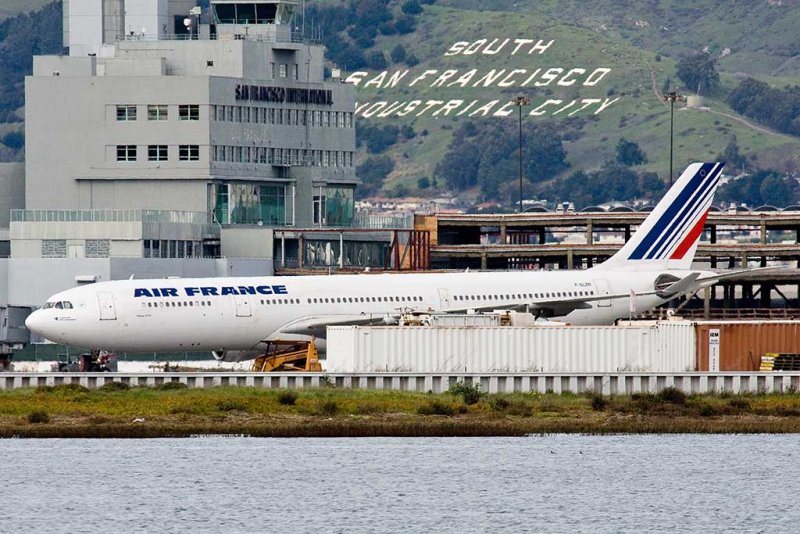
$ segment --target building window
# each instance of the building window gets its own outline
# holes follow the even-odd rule
[[[282,185],[269,185],[235,184],[219,184],[212,187],[210,203],[213,208],[216,220],[222,224],[251,224],[284,225],[286,212],[286,187]]]
[[[298,64],[293,64],[292,69],[292,76],[294,80],[298,80],[299,76],[299,68]]]
[[[199,161],[199,145],[179,145],[179,161]]]
[[[276,73],[276,66],[275,62],[270,62],[270,66],[271,78],[273,78],[274,80]]]
[[[43,258],[67,258],[67,251],[66,240],[48,240],[46,239],[41,241],[41,253]]]
[[[148,145],[148,161],[168,161],[168,149],[167,145]]]
[[[116,105],[116,115],[117,121],[133,121],[137,120],[137,107],[134,105]]]
[[[85,258],[106,258],[110,257],[110,241],[107,239],[87,239],[85,243]]]
[[[324,223],[323,215],[325,212],[326,197],[323,195],[313,195],[313,224],[318,225],[323,225]]]
[[[288,64],[284,63],[281,63],[279,69],[279,74],[280,78],[286,78],[288,75]]]
[[[199,105],[179,105],[179,120],[184,121],[199,121]]]
[[[116,150],[116,157],[117,161],[121,161],[126,162],[136,161],[137,157],[137,145],[117,145]]]
[[[229,221],[229,211],[228,188],[228,184],[217,184],[210,187],[210,205],[213,206],[213,210],[215,222],[222,224],[227,224]]]
[[[148,105],[148,121],[164,121],[168,120],[168,105]]]
[[[325,216],[324,224],[331,226],[351,226],[354,216],[354,187],[327,187],[325,193],[325,203],[323,208]]]

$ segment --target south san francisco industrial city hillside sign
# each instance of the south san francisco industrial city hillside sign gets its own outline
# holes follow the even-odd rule
[[[442,70],[426,70],[414,73],[410,70],[386,71],[373,75],[366,71],[355,71],[346,78],[346,82],[365,89],[385,89],[398,87],[421,88],[455,88],[472,89],[495,88],[548,88],[595,87],[611,72],[611,68],[557,67],[491,69],[487,71],[450,69]],[[507,98],[488,100],[475,99],[423,100],[359,102],[356,107],[356,115],[366,118],[381,118],[432,115],[432,116],[507,117],[515,113],[515,104]],[[474,42],[460,41],[452,44],[444,54],[446,58],[482,55],[487,56],[506,54],[520,59],[545,54],[554,44],[554,40],[549,41],[519,38],[478,39]],[[587,98],[578,96],[571,98],[544,98],[532,101],[532,107],[526,114],[533,116],[571,117],[580,113],[597,115],[619,100],[619,97]]]

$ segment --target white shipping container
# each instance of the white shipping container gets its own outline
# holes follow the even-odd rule
[[[642,326],[566,326],[503,327],[328,327],[327,332],[327,361],[323,362],[326,371],[355,373],[376,372],[588,372],[679,372],[695,370],[695,334],[692,322],[666,321]]]

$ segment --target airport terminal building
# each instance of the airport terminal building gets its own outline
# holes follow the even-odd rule
[[[107,16],[107,7],[120,2],[98,2],[103,12],[101,33],[74,30],[87,17],[74,14],[74,6],[92,2],[70,0],[65,15],[70,56],[36,56],[33,75],[26,80],[26,209],[131,209],[172,210],[209,213],[220,224],[254,224],[303,227],[349,225],[353,218],[354,166],[354,89],[349,85],[324,79],[323,46],[292,32],[291,15],[297,2],[283,0],[238,2],[212,1],[207,23],[185,11],[186,26],[179,28],[157,21],[165,15],[157,11],[152,20],[118,21]],[[171,2],[125,0],[126,4],[148,4],[169,14]],[[113,34],[114,42],[107,42],[109,23],[125,29]],[[152,27],[162,28],[158,33],[148,33]]]
[[[299,0],[214,0],[202,11],[195,0],[64,0],[64,45],[69,54],[34,57],[33,74],[26,79],[26,158],[23,178],[16,168],[0,222],[0,344],[27,340],[20,321],[48,295],[84,283],[129,277],[273,275],[274,230],[351,228],[354,224],[355,88],[325,74],[323,45],[292,26]]]

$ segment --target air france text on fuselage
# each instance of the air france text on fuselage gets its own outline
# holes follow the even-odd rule
[[[199,296],[253,295],[284,295],[289,294],[285,285],[261,285],[259,286],[226,286],[190,287],[178,288],[172,287],[150,288],[134,288],[134,298],[194,297]]]

